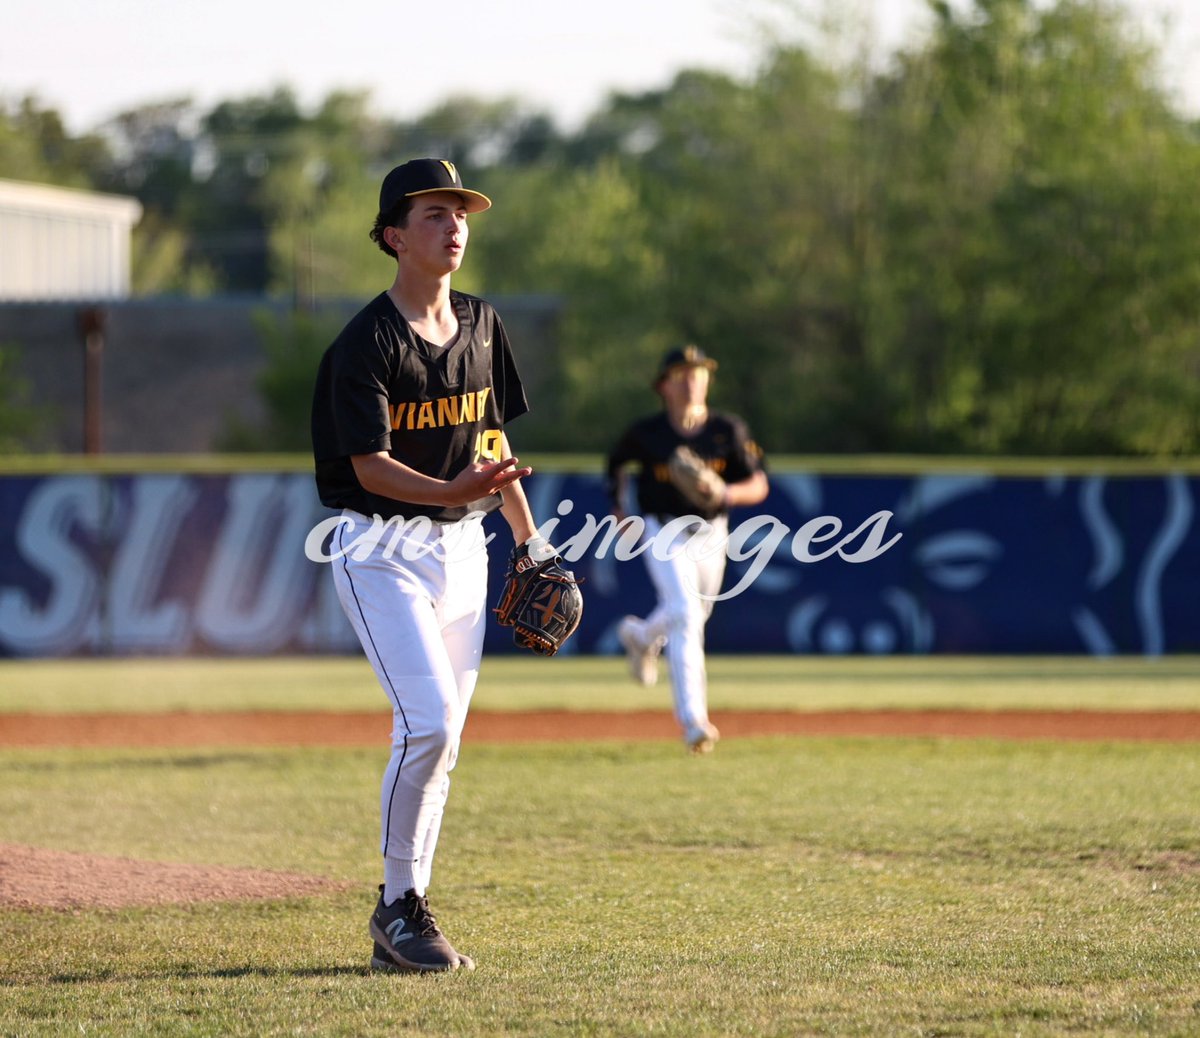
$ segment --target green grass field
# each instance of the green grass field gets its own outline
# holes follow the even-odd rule
[[[480,963],[476,973],[433,977],[371,975],[365,923],[374,899],[378,783],[387,749],[0,750],[0,841],[102,854],[311,872],[354,884],[348,892],[281,901],[71,913],[9,910],[0,915],[0,1035],[1062,1035],[1183,1035],[1200,1033],[1200,757],[1190,744],[1005,742],[985,740],[767,737],[724,741],[712,757],[691,758],[670,742],[465,746],[455,777],[431,900],[451,939]],[[924,706],[1200,709],[1198,660],[814,660],[714,658],[714,706]],[[0,711],[380,707],[366,664],[353,660],[0,663]],[[490,708],[666,706],[665,692],[628,690],[619,659],[489,659],[477,702]]]

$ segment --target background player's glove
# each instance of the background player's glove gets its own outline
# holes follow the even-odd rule
[[[668,459],[667,469],[670,481],[690,503],[709,512],[724,506],[726,498],[726,484],[717,473],[707,466],[703,459],[692,449],[684,445],[679,445]]]
[[[541,541],[532,551],[527,544],[520,544],[513,550],[501,597],[494,611],[500,624],[513,627],[514,644],[545,656],[553,656],[577,628],[582,615],[583,599],[573,572],[564,568],[561,559]]]

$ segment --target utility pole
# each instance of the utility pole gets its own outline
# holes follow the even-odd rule
[[[83,337],[84,361],[83,453],[90,455],[99,455],[103,449],[102,437],[103,419],[102,377],[105,330],[108,315],[102,308],[93,306],[84,308],[79,313],[79,328]]]

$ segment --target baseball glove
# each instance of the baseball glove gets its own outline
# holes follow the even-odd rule
[[[667,467],[670,481],[691,504],[708,511],[718,509],[725,503],[726,485],[719,475],[705,464],[704,460],[689,447],[680,444],[668,459]]]
[[[543,656],[554,656],[577,628],[582,615],[583,599],[573,572],[562,567],[562,559],[552,554],[540,562],[530,554],[528,546],[521,544],[512,553],[502,595],[494,611],[500,624],[513,627],[514,644]]]

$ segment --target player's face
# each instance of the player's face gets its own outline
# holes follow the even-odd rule
[[[467,214],[461,196],[452,192],[438,192],[416,197],[406,226],[398,229],[397,240],[404,247],[396,247],[402,262],[413,265],[430,274],[443,275],[456,271],[462,263],[468,238]]]
[[[696,407],[705,405],[709,384],[709,370],[701,366],[681,366],[671,370],[661,384],[660,390],[668,406]]]

